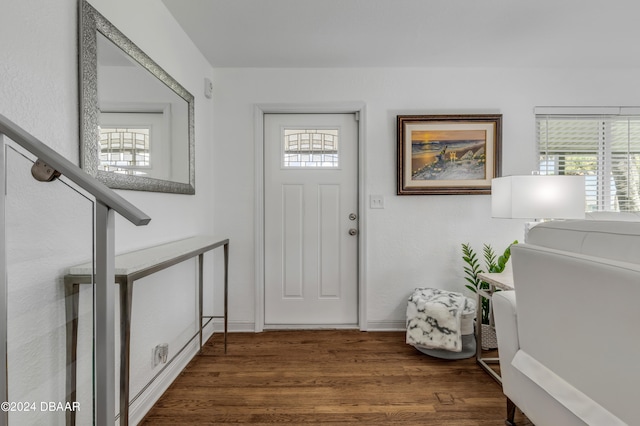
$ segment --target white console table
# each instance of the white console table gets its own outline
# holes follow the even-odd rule
[[[228,309],[228,270],[229,240],[205,236],[189,238],[115,256],[115,283],[119,285],[120,325],[120,425],[128,425],[129,407],[130,334],[133,285],[135,281],[194,257],[198,256],[198,285],[199,331],[174,356],[178,355],[199,334],[201,351],[203,343],[203,319],[224,318],[224,352],[227,353]],[[76,402],[76,370],[79,292],[80,284],[93,284],[93,263],[89,262],[69,269],[65,279],[67,330],[67,370],[68,402]],[[203,259],[204,253],[222,246],[224,250],[224,314],[220,316],[203,316]],[[66,419],[68,424],[76,424],[73,414]]]
[[[514,290],[514,285],[513,272],[511,268],[511,262],[508,262],[503,272],[499,273],[481,273],[477,275],[479,279],[489,284],[489,290],[477,289],[478,299],[477,298],[476,333],[476,359],[478,364],[493,378],[499,383],[502,384],[501,376],[496,373],[488,364],[499,364],[499,358],[486,358],[482,356],[482,306],[481,302],[482,298],[489,299],[489,303],[491,303],[492,296],[496,289],[503,290]]]

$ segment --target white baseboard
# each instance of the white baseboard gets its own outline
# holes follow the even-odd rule
[[[255,332],[255,322],[228,322],[228,332]],[[224,332],[224,325],[223,320],[218,319],[214,319],[214,331],[216,334]]]
[[[355,324],[347,324],[343,325],[339,324],[338,325],[330,324],[292,324],[266,324],[264,327],[265,330],[334,330],[338,329],[345,330],[357,330],[360,328]]]
[[[368,321],[366,328],[361,328],[362,331],[406,331],[406,320],[384,320],[382,321]],[[229,322],[228,327],[228,332],[255,332],[255,322]],[[307,325],[297,327],[287,326],[265,326],[265,329],[312,329],[316,328],[343,329],[357,329],[358,325],[334,326],[327,326],[323,327]],[[215,333],[222,333],[225,325],[220,321],[214,321],[214,329]]]
[[[375,332],[376,331],[406,331],[406,320],[386,320],[384,321],[368,321],[367,326],[367,331]]]

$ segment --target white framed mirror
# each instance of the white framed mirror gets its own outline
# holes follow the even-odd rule
[[[172,193],[195,194],[194,98],[190,93],[85,0],[81,0],[79,33],[80,85],[81,167],[111,188]]]

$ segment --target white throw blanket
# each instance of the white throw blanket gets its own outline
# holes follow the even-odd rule
[[[428,288],[417,288],[409,299],[407,306],[407,322],[406,343],[413,346],[417,345],[429,349],[442,349],[459,353],[462,349],[461,318],[464,310],[474,309],[473,303],[460,293]]]

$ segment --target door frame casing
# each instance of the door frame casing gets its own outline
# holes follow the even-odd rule
[[[355,114],[358,118],[358,134],[357,138],[358,148],[358,171],[357,175],[359,231],[358,236],[358,326],[361,331],[366,331],[366,298],[365,251],[366,245],[365,190],[365,145],[364,141],[366,108],[364,102],[349,102],[351,103],[305,104],[254,104],[254,159],[255,181],[255,245],[254,249],[255,257],[255,313],[254,326],[255,332],[262,332],[265,326],[264,295],[265,276],[264,249],[265,236],[264,217],[265,213],[264,202],[264,145],[265,141],[264,128],[264,114]]]

